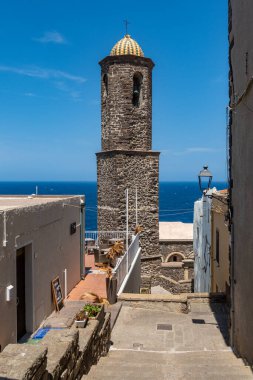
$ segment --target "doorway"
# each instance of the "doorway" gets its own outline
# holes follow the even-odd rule
[[[26,269],[25,247],[24,247],[17,250],[16,259],[16,288],[17,300],[16,298],[17,306],[17,340],[21,339],[26,333],[26,293],[25,289],[26,281],[26,272],[25,267]]]

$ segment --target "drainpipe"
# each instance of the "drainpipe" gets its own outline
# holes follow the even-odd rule
[[[5,247],[7,246],[7,228],[6,226],[7,222],[6,213],[7,212],[3,211],[3,240],[2,244],[4,248]]]
[[[84,238],[85,220],[85,204],[84,200],[81,200],[80,205],[80,278],[83,279],[84,279],[85,275],[84,270],[85,265],[84,260]]]

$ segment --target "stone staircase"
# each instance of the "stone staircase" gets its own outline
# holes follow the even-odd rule
[[[187,352],[170,354],[140,351],[111,351],[107,357],[101,358],[97,366],[93,366],[90,372],[85,378],[87,380],[98,380],[102,379],[107,380],[152,380],[205,380],[252,380],[253,376],[249,367],[245,367],[241,359],[237,359],[232,352],[228,351],[220,352]]]
[[[108,379],[113,380],[216,380],[253,380],[253,375],[250,367],[245,366],[242,360],[235,356],[228,345],[227,317],[222,304],[195,303],[191,305],[191,311],[187,314],[169,312],[163,302],[161,305],[141,307],[137,305],[129,306],[123,305],[112,333],[112,345],[108,355],[100,359],[97,365],[93,366],[90,371],[83,379],[90,380]]]

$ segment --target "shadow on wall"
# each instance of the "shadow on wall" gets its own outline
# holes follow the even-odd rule
[[[212,311],[217,322],[217,327],[220,331],[223,337],[225,343],[229,346],[230,344],[230,336],[229,332],[230,330],[230,314],[229,307],[225,302],[225,295],[224,298],[212,300],[209,301],[209,304]]]

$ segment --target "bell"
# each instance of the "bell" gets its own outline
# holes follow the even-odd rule
[[[133,93],[134,93],[135,96],[138,96],[139,94],[139,92],[136,88]]]

